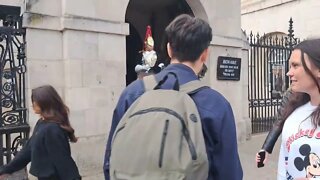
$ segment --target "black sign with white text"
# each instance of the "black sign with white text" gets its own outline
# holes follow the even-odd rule
[[[241,58],[219,56],[218,58],[217,67],[217,79],[220,80],[232,80],[239,81],[240,79],[241,60]]]

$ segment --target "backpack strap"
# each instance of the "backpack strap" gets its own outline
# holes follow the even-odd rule
[[[154,75],[149,75],[142,78],[145,90],[146,91],[152,90],[157,86],[158,82],[157,83],[156,79]]]
[[[190,95],[191,94],[193,94],[199,91],[200,89],[205,88],[210,88],[208,87],[210,86],[202,81],[198,80],[194,80],[180,86],[179,91],[185,92],[186,93]],[[158,84],[158,83],[154,75],[149,75],[142,78],[145,90],[146,91],[153,90]]]
[[[173,90],[179,91],[180,88],[178,79],[176,73],[172,72],[168,72],[163,78],[163,79],[158,82],[157,81],[154,75],[146,76],[143,78],[144,88],[145,86],[145,91],[160,89],[162,84],[165,83],[168,78],[169,75],[173,75],[175,78],[175,82],[173,88]]]
[[[182,91],[190,95],[191,94],[193,94],[204,88],[210,88],[208,87],[210,86],[202,81],[198,80],[194,80],[192,81],[191,81],[187,83],[180,86],[180,91]]]

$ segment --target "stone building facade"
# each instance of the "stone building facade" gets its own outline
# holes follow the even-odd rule
[[[215,89],[219,91],[230,101],[235,115],[239,142],[243,142],[250,136],[251,130],[248,115],[247,97],[248,77],[247,71],[248,47],[240,27],[240,0],[223,1],[219,0],[187,0],[183,1],[161,0],[138,0],[134,1],[124,0],[52,0],[48,1],[42,0],[0,0],[0,4],[22,7],[23,25],[26,29],[27,54],[27,93],[29,99],[31,89],[43,84],[52,84],[59,92],[70,109],[70,119],[79,139],[78,143],[72,145],[72,154],[78,165],[83,178],[88,180],[103,179],[102,169],[106,140],[111,123],[112,113],[121,92],[125,87],[132,75],[131,67],[137,62],[131,59],[135,52],[141,48],[141,42],[144,37],[146,25],[152,23],[156,49],[160,52],[160,43],[164,28],[177,13],[188,13],[201,18],[209,22],[213,29],[213,40],[210,45],[210,59],[208,64],[209,70],[205,80]],[[241,58],[240,81],[217,80],[217,62],[218,56]],[[31,103],[28,99],[29,114],[28,119],[32,128],[38,118],[31,110]]]
[[[319,37],[320,35],[319,31],[320,25],[320,16],[318,10],[320,7],[320,1],[316,0],[252,0],[241,0],[241,25],[242,29],[248,32],[253,31],[251,32],[258,33],[256,32],[269,34],[270,33],[283,33],[288,34],[288,22],[291,17],[293,20],[293,25],[295,37],[302,39],[310,37]]]

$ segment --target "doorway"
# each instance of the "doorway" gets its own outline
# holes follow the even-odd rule
[[[126,85],[128,85],[136,79],[137,75],[135,71],[135,66],[141,63],[142,54],[141,51],[143,47],[143,42],[147,26],[150,25],[152,32],[152,36],[154,40],[154,49],[157,53],[158,58],[155,66],[158,66],[160,63],[169,64],[169,59],[166,50],[166,42],[164,38],[164,34],[165,28],[175,17],[181,14],[188,14],[194,16],[193,12],[188,4],[185,0],[156,0],[152,1],[144,0],[131,0],[128,5],[126,13],[125,22],[129,24],[129,34],[126,38]]]

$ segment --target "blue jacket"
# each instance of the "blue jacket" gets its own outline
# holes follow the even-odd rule
[[[208,180],[242,180],[243,174],[241,165],[238,153],[235,122],[231,106],[227,100],[218,92],[210,88],[204,88],[191,96],[197,106],[202,121],[203,131],[209,163],[209,173]],[[142,80],[137,80],[130,84],[122,93],[114,112],[105,155],[104,166],[105,179],[109,180],[109,160],[111,148],[111,142],[113,134],[119,121],[126,111],[135,100],[144,93],[144,86]],[[191,68],[182,64],[171,64],[155,76],[159,82],[168,72],[173,72],[177,74],[179,82],[179,84],[184,84],[190,81],[198,79],[197,76]],[[173,87],[174,77],[169,76],[168,80],[162,85],[162,89],[168,89]]]

